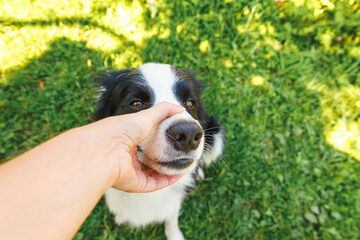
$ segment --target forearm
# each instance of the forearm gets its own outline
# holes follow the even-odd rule
[[[91,124],[65,132],[16,158],[0,166],[0,239],[68,239],[72,237],[106,190],[112,186],[122,191],[135,192],[145,192],[158,190],[167,186],[180,179],[181,175],[167,176],[142,171],[142,166],[137,157],[136,146],[147,138],[157,124],[165,118],[184,111],[182,107],[166,103],[161,103],[151,108],[134,114],[106,118]]]
[[[93,153],[98,150],[94,138],[87,130],[89,126],[85,126],[64,133],[46,142],[0,167],[0,206],[4,206],[0,212],[0,239],[30,239],[70,239],[106,190],[111,186],[114,179],[113,166],[97,157],[99,153]]]

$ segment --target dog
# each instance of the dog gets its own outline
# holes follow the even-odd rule
[[[183,106],[187,110],[162,121],[145,141],[138,145],[137,152],[139,160],[148,167],[164,175],[185,174],[180,180],[169,187],[150,193],[128,193],[111,188],[105,194],[106,203],[109,209],[115,216],[115,222],[120,225],[126,223],[138,227],[154,223],[165,223],[165,234],[168,240],[179,240],[185,239],[178,225],[178,220],[181,204],[188,190],[195,186],[196,180],[205,177],[201,167],[212,164],[222,153],[225,143],[225,136],[223,128],[214,116],[208,116],[200,99],[202,86],[191,72],[179,69],[172,65],[153,63],[146,63],[138,68],[110,72],[100,77],[101,84],[97,101],[97,107],[93,115],[95,121],[109,116],[126,114],[141,111],[164,101]]]

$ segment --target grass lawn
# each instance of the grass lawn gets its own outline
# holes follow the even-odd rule
[[[157,62],[173,64],[181,68],[196,70],[198,78],[209,85],[202,95],[207,109],[223,123],[227,134],[227,147],[221,159],[205,171],[206,177],[187,197],[181,210],[180,227],[188,239],[360,239],[360,0],[291,0],[287,1],[207,0],[98,1],[82,0],[0,0],[0,162],[4,162],[65,130],[91,122],[96,86],[91,82],[96,74],[105,70],[137,67],[146,62]],[[74,239],[165,239],[162,225],[153,225],[139,230],[124,226],[117,226],[102,199],[77,233]]]

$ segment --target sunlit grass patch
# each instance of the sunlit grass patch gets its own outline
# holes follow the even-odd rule
[[[1,0],[0,15],[2,20],[23,21],[29,21],[50,20],[58,18],[63,18],[78,17],[83,16],[89,14],[94,4],[94,1],[88,0],[77,0],[73,1],[69,0],[60,0],[56,1],[48,0]]]
[[[341,151],[350,155],[360,161],[360,120],[356,121],[352,120],[348,121],[345,119],[339,119],[336,123],[331,125],[327,127],[328,129],[324,132],[327,142],[337,149]]]
[[[17,66],[25,66],[28,60],[37,57],[41,56],[48,48],[48,43],[54,38],[51,36],[49,36],[49,31],[44,32],[43,27],[39,27],[20,28],[13,25],[5,27],[6,31],[0,35],[1,39],[1,43],[2,50],[0,53],[0,72],[4,73],[9,70]]]
[[[145,10],[140,1],[134,1],[130,3],[125,1],[119,2],[114,2],[114,8],[108,8],[105,15],[99,19],[97,21],[112,29],[117,33],[124,35],[128,39],[134,41],[138,45],[142,45],[144,38],[148,38],[157,33],[153,30],[146,29],[146,23],[144,19]]]
[[[326,84],[313,82],[308,83],[308,88],[318,91],[322,94],[321,106],[322,108],[322,116],[326,121],[324,134],[327,142],[337,149],[348,154],[360,161],[360,123],[358,119],[360,115],[360,87],[347,84],[343,87],[330,89]]]
[[[124,46],[124,42],[135,44],[140,50],[143,46],[143,41],[155,35],[161,38],[169,38],[170,30],[163,26],[156,26],[148,29],[146,17],[148,9],[139,1],[127,2],[129,1],[109,2],[103,6],[95,1],[63,1],[57,2],[45,1],[5,1],[0,10],[0,14],[1,20],[5,26],[1,38],[1,43],[2,50],[0,54],[0,71],[5,72],[10,70],[16,66],[25,66],[27,61],[32,58],[41,56],[46,50],[48,44],[58,38],[65,37],[74,41],[86,41],[89,48],[103,52],[107,54],[112,51],[121,50],[123,56],[114,58],[117,67],[122,67],[126,66],[124,58],[133,59],[135,58],[140,59],[138,55],[134,56],[134,51],[130,45],[130,51],[125,51],[129,46]],[[157,6],[161,7],[163,3],[159,1],[153,4],[154,17],[161,23],[166,23],[168,14],[164,12],[157,13]]]
[[[60,26],[55,24],[50,26],[28,26],[22,27],[8,26],[9,30],[2,37],[3,48],[7,50],[0,53],[0,72],[6,72],[17,66],[25,66],[28,61],[33,58],[39,57],[48,49],[48,45],[53,41],[59,38],[65,37],[73,41],[83,41],[87,42],[86,46],[89,48],[106,53],[119,49],[123,45],[121,40],[120,40],[115,36],[97,27],[89,26],[88,27],[77,24],[70,26],[66,25]]]

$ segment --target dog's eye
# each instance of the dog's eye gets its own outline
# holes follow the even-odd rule
[[[192,100],[187,100],[186,102],[186,106],[190,108],[193,108],[195,106],[195,102]]]
[[[138,100],[135,100],[130,103],[131,106],[136,108],[141,107],[145,106],[144,105],[144,103]]]

